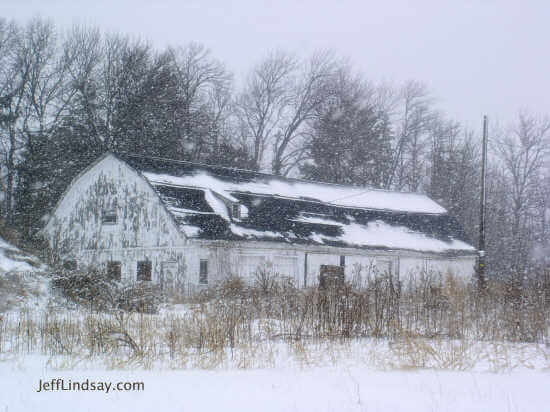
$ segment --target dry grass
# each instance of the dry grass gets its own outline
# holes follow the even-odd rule
[[[70,369],[79,366],[103,364],[107,369],[158,368],[184,369],[245,368],[266,368],[295,366],[305,368],[317,366],[358,365],[384,370],[434,369],[463,371],[468,370],[480,370],[494,372],[509,371],[517,368],[530,369],[550,369],[550,351],[542,345],[506,342],[482,342],[463,339],[458,340],[405,336],[395,340],[366,338],[336,339],[303,338],[291,339],[269,338],[272,325],[268,322],[258,322],[253,326],[253,335],[241,330],[242,335],[236,334],[233,344],[223,332],[224,326],[220,326],[200,309],[185,315],[149,315],[141,314],[119,315],[93,314],[81,315],[70,313],[56,316],[40,315],[23,312],[0,320],[0,358],[20,357],[29,354],[42,354],[49,358],[49,366],[59,369]]]
[[[387,277],[379,277],[360,290],[347,285],[337,290],[321,291],[317,289],[298,290],[286,282],[268,288],[250,288],[235,278],[215,290],[206,291],[185,305],[186,310],[178,313],[142,314],[117,311],[109,313],[66,312],[61,314],[22,312],[5,316],[0,321],[0,355],[11,356],[39,353],[50,357],[57,366],[99,361],[111,368],[167,366],[171,368],[214,368],[231,366],[242,368],[271,367],[287,361],[303,366],[337,363],[349,358],[377,368],[390,369],[432,368],[458,370],[468,370],[479,367],[494,371],[525,367],[550,367],[549,351],[543,344],[548,341],[549,310],[546,292],[534,285],[522,288],[519,301],[503,285],[493,284],[481,295],[471,286],[450,277],[439,279],[422,277],[398,283]]]

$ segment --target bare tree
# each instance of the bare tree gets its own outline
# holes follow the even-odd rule
[[[57,48],[56,32],[51,22],[39,19],[33,19],[22,30],[11,24],[3,27],[3,47],[7,48],[3,54],[2,87],[2,128],[5,133],[2,140],[4,164],[6,171],[5,215],[10,224],[13,220],[14,197],[17,178],[21,180],[22,172],[20,165],[22,158],[32,152],[36,142],[51,133],[60,120],[71,98],[71,92],[64,87],[66,65],[64,60],[60,58]]]
[[[431,107],[432,99],[429,92],[424,84],[414,81],[409,81],[402,87],[397,96],[393,111],[396,138],[392,163],[385,188],[406,189],[410,191],[418,191],[421,187],[425,166],[425,156],[428,143],[426,134],[433,117],[433,111]]]
[[[79,122],[82,126],[81,133],[85,133],[87,138],[93,140],[93,146],[102,147],[104,142],[104,138],[101,126],[99,108],[101,93],[100,83],[102,76],[101,71],[105,55],[102,36],[97,28],[90,28],[74,26],[68,34],[63,45],[64,58],[67,65],[67,72],[68,81],[74,90],[75,95],[71,109],[73,117],[77,117]]]
[[[550,228],[549,230],[550,221],[550,158],[545,167],[545,174],[541,177],[539,186],[538,184],[535,191],[535,214],[534,218],[537,226],[537,236],[535,240],[537,243],[535,247],[535,256],[533,256],[535,261],[546,262],[546,264],[550,264]]]
[[[29,80],[29,68],[23,64],[27,57],[22,52],[22,32],[13,22],[9,23],[1,18],[0,23],[0,123],[1,136],[0,140],[2,152],[2,191],[4,195],[4,215],[7,221],[11,222],[13,215],[13,194],[15,185],[18,142],[19,126],[26,107],[24,102],[26,86]]]
[[[244,139],[251,142],[253,157],[258,169],[264,166],[266,151],[272,153],[271,163],[273,174],[286,175],[302,158],[305,148],[302,139],[306,122],[313,117],[323,101],[328,80],[334,75],[337,64],[331,52],[316,52],[305,62],[300,62],[293,56],[283,52],[273,52],[253,70],[248,79],[245,89],[237,101],[238,113],[241,124],[241,129]]]
[[[533,237],[532,216],[536,205],[537,191],[542,182],[542,171],[550,153],[550,118],[539,118],[526,113],[520,113],[517,124],[505,132],[496,142],[494,149],[503,163],[504,169],[510,181],[510,197],[512,219],[511,226],[512,240],[514,244],[511,250],[512,266],[513,272],[520,274],[525,270],[532,245]]]
[[[203,160],[202,154],[209,148],[215,147],[228,116],[232,78],[231,73],[225,68],[224,64],[212,57],[209,50],[199,43],[191,43],[183,47],[168,49],[177,78],[176,87],[177,87],[178,103],[177,108],[174,113],[174,125],[182,154],[193,160]]]
[[[283,118],[285,110],[290,102],[289,90],[292,86],[291,77],[299,66],[295,57],[280,50],[272,53],[253,69],[249,75],[243,92],[239,97],[236,104],[242,137],[245,142],[251,142],[252,150],[252,160],[257,170],[262,168],[266,149],[273,140]]]
[[[296,79],[289,96],[289,104],[287,110],[286,120],[276,135],[273,147],[274,155],[272,163],[272,172],[278,175],[286,175],[303,159],[304,146],[300,140],[303,136],[302,126],[315,115],[317,109],[322,103],[327,94],[327,85],[330,79],[335,73],[337,66],[333,53],[324,51],[315,53],[305,64],[303,69]]]
[[[51,173],[43,160],[44,148],[48,146],[69,109],[75,90],[67,80],[68,62],[60,51],[58,34],[50,20],[33,19],[25,28],[20,49],[24,69],[28,76],[24,96],[25,108],[19,130],[19,149],[17,155],[17,187],[15,193],[15,201],[17,205],[17,224],[25,235],[30,234],[32,226],[38,222],[45,211],[36,199],[48,190],[43,177]]]
[[[479,148],[473,137],[473,133],[464,130],[459,123],[446,119],[441,116],[436,116],[428,127],[428,135],[431,143],[427,160],[429,166],[428,183],[426,189],[427,193],[446,208],[452,216],[456,217],[465,229],[471,240],[477,239],[476,226],[474,222],[478,221],[479,204],[478,200],[479,192],[479,163],[480,159]]]
[[[59,54],[57,34],[52,23],[41,20],[35,20],[27,27],[25,39],[28,60],[25,64],[29,67],[29,81],[27,90],[28,106],[31,111],[29,121],[35,123],[26,125],[30,129],[34,129],[40,136],[52,131],[69,105],[74,92],[73,87],[68,87],[66,82],[68,67],[68,62]]]

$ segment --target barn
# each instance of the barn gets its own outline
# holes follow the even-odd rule
[[[173,288],[190,291],[213,285],[227,277],[237,275],[250,282],[260,275],[285,276],[301,287],[314,285],[318,282],[321,265],[343,266],[345,279],[358,285],[374,274],[384,272],[400,277],[421,273],[449,273],[467,278],[473,275],[477,252],[458,223],[445,209],[425,195],[313,182],[230,168],[136,155],[106,153],[74,178],[53,211],[43,231],[56,255],[72,265],[83,266],[105,264],[112,275],[123,281],[144,281],[157,283],[162,289]]]

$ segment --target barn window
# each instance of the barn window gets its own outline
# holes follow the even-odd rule
[[[151,261],[139,261],[137,264],[137,281],[151,281],[152,279],[152,265]]]
[[[345,255],[341,255],[340,258],[340,265],[341,267],[345,267]]]
[[[63,267],[68,270],[76,270],[77,268],[77,264],[76,260],[65,260],[63,263]]]
[[[116,209],[110,209],[108,210],[104,210],[102,213],[102,219],[101,217],[102,224],[107,225],[116,225],[117,223],[117,213]]]
[[[121,263],[117,261],[111,261],[107,263],[107,272],[109,279],[111,279],[120,282],[121,280]]]
[[[208,284],[208,260],[205,259],[201,259],[200,262],[199,281],[200,284]]]
[[[241,219],[241,208],[239,204],[233,204],[232,207],[232,217],[235,219]]]

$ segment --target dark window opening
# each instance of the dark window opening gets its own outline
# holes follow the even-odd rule
[[[200,260],[200,264],[199,283],[202,284],[207,284],[208,282],[208,261],[203,259]]]
[[[151,281],[152,279],[152,265],[151,261],[139,261],[137,264],[137,281]]]
[[[117,224],[117,214],[116,210],[107,210],[102,212],[102,224],[109,225],[113,225]]]
[[[340,266],[330,265],[321,265],[320,267],[319,288],[322,289],[339,288],[343,286],[345,278],[344,267]]]
[[[241,219],[241,209],[239,204],[233,204],[232,207],[232,217],[236,219]]]
[[[109,279],[111,279],[120,282],[121,280],[121,263],[117,261],[111,261],[107,263],[107,272]]]
[[[167,204],[175,207],[194,210],[204,212],[214,212],[205,199],[204,190],[187,188],[174,187],[158,185],[155,185],[155,190],[160,193]]]
[[[345,266],[345,255],[341,255],[340,258],[340,266],[343,267]]]
[[[76,260],[65,260],[63,263],[63,265],[64,269],[71,270],[76,270],[77,268],[77,264]]]

